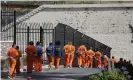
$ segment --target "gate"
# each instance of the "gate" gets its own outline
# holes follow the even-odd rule
[[[52,23],[29,23],[23,22],[16,26],[16,44],[19,45],[22,53],[25,53],[25,49],[29,42],[29,41],[33,41],[34,42],[34,46],[38,40],[39,41],[40,41],[42,46],[45,48],[50,44],[48,43],[54,42],[54,29]],[[46,54],[45,56],[45,61],[46,59]]]

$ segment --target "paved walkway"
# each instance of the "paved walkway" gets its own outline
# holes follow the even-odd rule
[[[102,72],[98,69],[94,68],[91,69],[89,68],[63,68],[63,65],[62,67],[61,65],[59,70],[55,70],[53,67],[52,70],[47,70],[49,69],[44,66],[43,67],[43,72],[33,72],[33,74],[31,75],[27,75],[25,71],[19,75],[18,75],[12,80],[27,80],[27,77],[30,76],[32,77],[32,80],[88,80],[88,76],[94,74]],[[3,70],[2,75],[2,80],[9,80],[7,77],[7,71],[4,72]]]

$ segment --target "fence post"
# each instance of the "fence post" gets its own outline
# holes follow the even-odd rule
[[[1,33],[2,31],[2,9],[1,11]]]
[[[52,43],[54,44],[55,38],[55,30],[53,29],[52,31],[53,35],[52,33],[53,37]]]
[[[14,42],[16,45],[16,11],[14,9]]]
[[[66,25],[64,28],[64,44],[65,46],[65,42],[66,30]]]
[[[73,44],[75,47],[75,33],[73,31]]]
[[[29,44],[29,25],[27,28],[27,44]]]
[[[56,41],[56,26],[54,29],[54,45]]]
[[[43,47],[43,29],[44,28],[40,27],[40,42]]]

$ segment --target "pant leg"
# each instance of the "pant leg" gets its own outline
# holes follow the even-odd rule
[[[16,60],[14,59],[8,59],[9,61],[10,66],[8,75],[11,77],[14,77],[15,76],[15,72]]]
[[[20,58],[18,58],[16,62],[16,72],[19,73],[20,73]]]
[[[60,57],[56,56],[56,59],[55,64],[56,62],[55,67],[57,69],[58,69],[60,64]]]
[[[92,60],[91,58],[89,67],[92,68],[93,64],[93,58]]]
[[[82,67],[81,66],[82,64],[82,60],[81,56],[78,56],[78,66]]]
[[[82,55],[82,66],[85,67],[85,62],[86,58],[85,60],[85,55]]]
[[[70,63],[70,53],[68,53],[66,59],[66,66],[69,66],[70,65],[69,61]]]
[[[66,68],[67,64],[67,54],[64,54],[64,65]]]
[[[54,62],[54,57],[52,56],[50,56],[50,61],[49,66],[51,69]]]
[[[39,57],[39,63],[38,61],[39,71],[42,71],[42,57]]]
[[[33,57],[27,57],[27,71],[28,73],[32,73],[33,67]],[[35,62],[34,61],[34,63],[35,63]]]
[[[69,64],[71,68],[72,66],[72,65],[74,58],[74,54],[70,54],[70,59]]]

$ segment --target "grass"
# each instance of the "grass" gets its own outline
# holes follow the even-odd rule
[[[124,75],[121,71],[106,71],[101,74],[98,74],[90,76],[89,75],[89,80],[126,80],[125,76]]]

